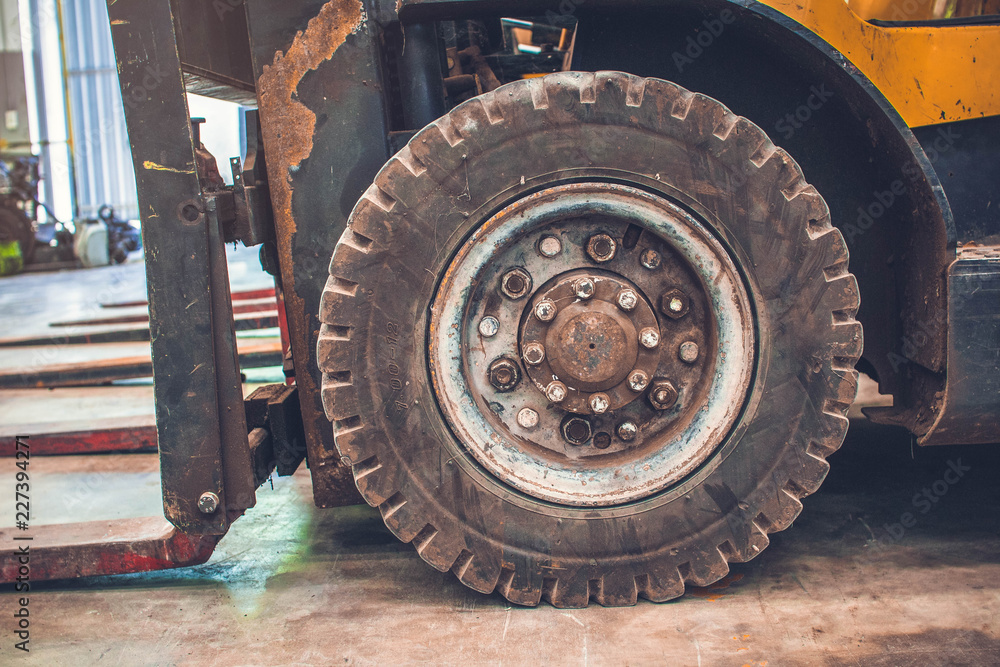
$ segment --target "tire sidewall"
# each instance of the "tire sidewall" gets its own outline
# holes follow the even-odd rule
[[[384,223],[385,249],[372,254],[358,272],[363,344],[357,347],[354,366],[361,369],[360,413],[375,415],[381,448],[380,459],[393,456],[394,483],[437,529],[463,532],[468,544],[488,545],[501,550],[506,558],[575,564],[599,569],[625,561],[666,557],[678,563],[698,558],[706,544],[730,543],[730,559],[746,560],[756,554],[752,525],[769,493],[788,478],[781,466],[806,448],[811,437],[808,419],[787,417],[808,408],[810,396],[820,393],[823,373],[802,373],[814,359],[829,355],[822,338],[829,325],[829,313],[817,312],[791,323],[789,316],[811,312],[793,303],[814,296],[782,285],[784,264],[809,261],[801,246],[808,239],[806,214],[775,213],[778,221],[768,220],[766,207],[743,205],[760,199],[760,192],[780,192],[792,178],[785,170],[743,168],[737,179],[728,160],[748,161],[757,147],[752,138],[732,155],[718,148],[702,129],[699,140],[685,143],[674,136],[658,136],[630,122],[610,124],[595,115],[574,127],[558,125],[552,143],[543,132],[487,127],[480,142],[466,140],[455,146],[439,126],[432,125],[417,134],[406,148],[433,172],[440,166],[436,187],[414,194],[407,211]],[[429,314],[440,279],[464,241],[498,209],[542,188],[589,179],[622,182],[659,194],[687,208],[716,233],[744,272],[745,283],[758,316],[756,373],[742,414],[725,442],[684,482],[640,502],[605,508],[576,508],[544,502],[514,490],[484,470],[453,435],[437,405],[428,361]],[[483,115],[474,99],[449,114],[456,125],[464,116]],[[795,222],[780,232],[789,238],[776,243],[770,223],[779,224],[787,215]],[[681,150],[699,157],[680,163],[669,158]],[[511,164],[513,156],[522,156],[516,170],[498,171],[497,165]],[[512,84],[527,102],[526,85]],[[581,158],[574,147],[588,146],[589,154]],[[465,170],[464,188],[453,176]],[[358,224],[364,234],[376,223]],[[411,215],[417,201],[425,213]],[[715,191],[713,198],[690,194]]]

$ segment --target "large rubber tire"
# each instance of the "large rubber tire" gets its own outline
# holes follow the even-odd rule
[[[318,356],[323,375],[323,400],[341,456],[351,463],[360,494],[380,510],[387,526],[438,571],[452,570],[467,586],[484,593],[497,590],[515,604],[534,605],[543,597],[558,607],[634,604],[638,596],[661,602],[683,594],[685,582],[704,587],[727,574],[729,562],[747,562],[768,545],[768,533],[787,528],[802,508],[800,498],[816,490],[829,470],[825,458],[840,446],[847,430],[846,410],[855,398],[862,333],[855,316],[860,301],[842,235],[831,226],[827,205],[785,151],[775,148],[764,132],[717,101],[665,81],[604,72],[565,73],[514,83],[469,101],[419,132],[383,169],[354,210],[334,255],[322,301]],[[655,191],[697,212],[741,257],[759,316],[760,365],[745,414],[727,442],[689,479],[640,502],[610,507],[572,507],[543,502],[516,491],[478,466],[452,433],[438,408],[428,366],[428,311],[445,268],[470,233],[500,207],[539,189],[570,180],[605,178]]]

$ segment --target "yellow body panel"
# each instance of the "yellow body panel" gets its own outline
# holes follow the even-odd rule
[[[810,29],[847,57],[883,94],[911,127],[996,115],[1000,115],[1000,25],[937,27],[879,27],[864,21],[841,0],[761,0],[766,4]],[[924,3],[913,0],[913,6],[923,8]],[[908,5],[895,3],[905,11]]]

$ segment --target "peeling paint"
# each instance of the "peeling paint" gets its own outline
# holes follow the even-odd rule
[[[259,110],[264,121],[262,126],[265,142],[269,149],[268,156],[271,196],[278,223],[290,233],[295,231],[295,222],[291,212],[291,193],[290,172],[311,154],[316,120],[315,113],[295,98],[298,86],[304,76],[332,57],[349,36],[360,28],[364,21],[363,5],[356,0],[330,0],[309,23],[306,30],[297,34],[287,53],[276,52],[272,65],[264,67],[258,82]]]
[[[310,326],[315,314],[296,290],[292,246],[296,230],[296,223],[292,210],[292,175],[312,152],[316,120],[316,114],[297,99],[298,86],[306,75],[331,59],[351,34],[359,32],[365,24],[364,5],[358,0],[329,0],[308,23],[306,29],[297,33],[287,52],[276,51],[271,65],[265,65],[257,81],[258,105],[264,142],[267,147],[267,163],[270,192],[277,234],[286,313],[292,340],[298,343],[311,340]],[[339,463],[339,456],[323,447],[319,431],[328,427],[321,410],[315,410],[303,403],[303,418],[309,439],[310,460],[325,458]],[[313,377],[303,366],[296,378],[302,397],[318,396],[319,390]],[[309,358],[307,349],[296,349],[305,362]]]
[[[168,172],[188,175],[196,173],[194,169],[186,170],[177,169],[158,164],[152,161],[143,161],[143,168],[149,170],[163,171]]]

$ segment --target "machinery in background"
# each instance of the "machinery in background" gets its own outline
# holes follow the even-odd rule
[[[33,258],[35,247],[35,225],[39,203],[37,199],[39,175],[37,158],[20,157],[10,160],[0,159],[0,276],[19,272]]]
[[[84,267],[91,267],[125,263],[130,252],[134,252],[142,247],[140,231],[128,221],[117,218],[113,207],[105,204],[99,209],[97,220],[75,221],[76,231],[73,244],[73,252]]]
[[[111,205],[105,205],[100,208],[97,219],[74,221],[75,234],[38,200],[38,189],[40,178],[38,157],[19,157],[9,160],[0,160],[0,276],[18,273],[31,264],[35,269],[52,268],[71,268],[78,259],[83,268],[126,262],[129,253],[140,249],[142,245],[140,230],[128,221],[119,219]],[[51,221],[51,240],[39,239],[38,212],[44,207]]]

